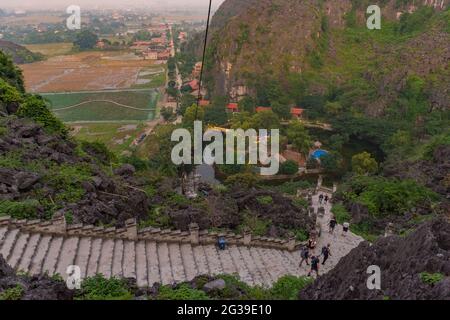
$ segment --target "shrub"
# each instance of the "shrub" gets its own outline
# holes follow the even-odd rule
[[[350,214],[343,205],[339,204],[335,204],[332,208],[331,210],[335,217],[337,222],[340,224],[342,224],[345,222],[349,222],[351,218],[351,216]]]
[[[0,293],[0,301],[7,300],[20,300],[23,295],[24,291],[23,287],[20,285],[18,285],[15,287],[7,289]]]
[[[422,272],[421,274],[420,272],[420,277],[423,282],[430,285],[434,285],[438,283],[443,280],[445,276],[443,274],[439,273],[433,273],[433,274],[426,272]]]
[[[261,197],[257,197],[257,201],[262,205],[269,205],[273,203],[273,198],[270,196],[259,196]]]
[[[106,279],[102,274],[98,274],[93,277],[86,278],[82,283],[80,291],[76,295],[76,299],[81,300],[128,300],[132,299],[133,295],[129,290],[126,281],[127,280],[114,278]]]
[[[108,148],[104,143],[98,141],[94,142],[82,141],[81,144],[81,149],[85,152],[99,161],[105,164],[109,164],[111,161],[115,160],[115,156]]]
[[[289,160],[281,164],[280,169],[280,174],[289,175],[293,175],[297,173],[298,173],[299,168],[298,164],[295,161]]]
[[[299,277],[288,275],[279,279],[272,287],[270,291],[275,299],[286,300],[298,300],[298,292],[313,282],[312,278],[308,277]]]
[[[161,287],[159,293],[157,297],[158,300],[210,300],[206,293],[200,290],[190,288],[187,284],[183,284],[175,288],[171,288],[170,286],[165,286]]]
[[[4,215],[12,217],[16,219],[33,219],[37,218],[37,213],[39,206],[40,208],[40,203],[36,200],[13,201],[9,200],[5,200],[0,202],[0,216]]]
[[[35,96],[28,96],[18,109],[17,114],[20,117],[33,119],[35,121],[43,125],[47,132],[51,133],[60,134],[65,137],[68,135],[68,131],[64,124],[52,114],[41,97]]]

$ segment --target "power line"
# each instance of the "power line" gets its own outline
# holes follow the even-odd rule
[[[206,51],[209,28],[211,13],[212,4],[212,0],[209,0],[209,5],[207,21],[206,29],[205,34],[204,44],[202,60],[202,64],[200,74],[199,90],[198,94],[194,120],[197,120],[198,110],[201,97],[203,75],[203,72],[205,63]]]

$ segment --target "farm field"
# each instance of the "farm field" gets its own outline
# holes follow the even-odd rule
[[[80,123],[72,123],[70,126],[73,130],[73,136],[78,139],[90,142],[101,142],[108,146],[110,150],[119,155],[123,155],[133,150],[131,144],[142,132],[145,125],[143,122],[104,123]]]
[[[67,54],[71,52],[73,48],[73,44],[71,43],[49,43],[47,44],[35,44],[25,45],[26,48],[31,51],[36,53],[40,53],[49,58],[50,57],[58,56]]]
[[[149,60],[144,60],[127,51],[90,51],[73,54],[54,56],[47,60],[20,66],[23,71],[27,91],[36,93],[43,92],[56,92],[89,91],[132,88],[136,86],[141,87],[143,82],[146,87],[151,87],[153,81],[145,82],[141,77],[142,72],[149,72],[153,70],[160,70],[159,75],[164,74],[164,66],[154,64]],[[161,83],[160,79],[157,84]]]
[[[154,118],[159,97],[159,92],[156,90],[143,90],[121,91],[78,92],[62,93],[51,93],[41,94],[46,101],[50,108],[58,118],[65,122],[92,121],[148,121]]]

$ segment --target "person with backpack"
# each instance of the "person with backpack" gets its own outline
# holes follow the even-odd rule
[[[335,217],[333,216],[332,216],[329,222],[329,233],[332,234],[333,234],[335,228],[337,224],[337,221]]]
[[[319,197],[319,204],[322,204],[324,198],[323,194],[320,194]]]
[[[346,223],[343,223],[343,234],[341,234],[345,237],[347,234],[348,233],[350,224],[348,222],[344,222]]]
[[[324,198],[325,204],[327,204],[329,199],[329,198],[327,194]]]
[[[322,249],[322,253],[320,253],[324,256],[322,264],[323,266],[328,259],[330,255],[331,256],[330,248],[330,244],[327,244],[329,245],[323,247]]]
[[[300,268],[305,260],[307,266],[308,264],[309,266],[308,258],[309,260],[309,248],[305,246],[306,247],[303,247],[300,254],[301,256],[301,260],[299,266]]]
[[[314,256],[311,259],[311,269],[309,273],[308,272],[308,277],[310,277],[312,272],[314,271],[316,274],[318,278],[319,274],[319,267],[320,261],[318,257]]]

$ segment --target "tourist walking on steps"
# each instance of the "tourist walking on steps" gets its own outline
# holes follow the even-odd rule
[[[333,234],[335,228],[337,224],[336,218],[333,216],[332,216],[329,222],[329,233],[332,234]]]
[[[327,244],[329,245],[323,247],[322,250],[321,254],[324,256],[322,264],[323,266],[328,259],[330,255],[331,256],[330,248],[330,244]]]
[[[318,278],[319,274],[319,267],[320,261],[318,257],[314,256],[311,259],[311,269],[309,273],[308,272],[308,277],[312,275],[310,274],[314,271],[316,274]]]
[[[308,258],[309,260],[309,251],[308,247],[304,246],[306,247],[303,247],[300,254],[301,256],[301,260],[299,266],[300,268],[305,260],[307,266],[308,264],[309,266]]]
[[[323,194],[320,194],[319,197],[319,204],[322,204],[324,198]]]
[[[327,194],[324,198],[325,205],[326,204],[327,204],[329,199],[328,195]]]
[[[343,225],[343,234],[341,234],[345,237],[349,230],[349,223],[347,222],[346,221]]]

